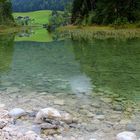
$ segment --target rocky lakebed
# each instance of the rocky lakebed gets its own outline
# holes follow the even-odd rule
[[[45,92],[22,91],[15,87],[10,87],[0,92],[0,140],[140,140],[140,116],[139,105],[123,97],[111,93],[105,94],[107,93],[99,91],[91,95],[85,95],[82,93],[79,95],[74,94],[58,93],[54,93],[52,94]]]

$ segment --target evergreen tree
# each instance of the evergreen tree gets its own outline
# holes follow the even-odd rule
[[[74,0],[73,4],[72,17],[72,22],[74,23],[78,20],[80,19],[81,21],[86,18],[88,18],[91,14],[92,12],[92,21],[93,23],[102,24],[108,24],[118,22],[135,22],[140,20],[140,0]]]
[[[12,21],[13,21],[12,12],[12,8],[11,1],[9,0],[0,0],[0,24],[4,24],[9,22]]]

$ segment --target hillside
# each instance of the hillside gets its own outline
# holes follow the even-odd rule
[[[30,11],[45,10],[64,10],[64,7],[71,1],[73,0],[10,0],[12,1],[13,9],[14,12],[26,12]]]
[[[34,23],[36,25],[41,25],[47,23],[50,15],[51,13],[51,11],[49,10],[39,10],[41,11],[27,12],[16,12],[13,14],[14,18],[18,17],[19,16],[26,17],[24,16],[29,16],[30,18],[35,20]]]

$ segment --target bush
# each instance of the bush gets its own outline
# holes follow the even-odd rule
[[[46,30],[53,31],[58,27],[63,26],[70,24],[70,22],[71,22],[69,13],[65,11],[66,12],[62,13],[56,11],[52,11],[52,13],[49,19],[49,22],[46,27],[48,29]]]
[[[136,28],[140,28],[140,23],[139,21],[136,25]]]
[[[126,28],[128,26],[125,26],[129,23],[127,18],[123,18],[125,17],[121,18],[120,17],[116,19],[113,24],[113,27],[118,28]]]

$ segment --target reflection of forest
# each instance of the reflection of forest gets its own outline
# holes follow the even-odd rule
[[[140,40],[135,39],[135,40],[120,41],[110,40],[100,41],[102,40],[97,40],[91,43],[83,43],[85,42],[80,43],[78,42],[74,43],[74,52],[77,60],[80,62],[82,71],[83,71],[92,79],[93,85],[94,83],[97,87],[112,91],[116,93],[124,94],[131,95],[131,93],[136,94],[140,91],[140,86],[139,88],[140,82],[140,50],[139,43],[140,45]]]
[[[0,72],[3,72],[8,70],[10,66],[12,59],[13,55],[13,51],[14,47],[13,48],[14,44],[14,35],[0,35]]]

